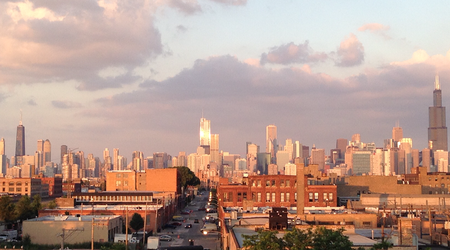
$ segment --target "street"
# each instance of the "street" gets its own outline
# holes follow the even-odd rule
[[[194,240],[194,245],[202,245],[206,249],[216,250],[220,249],[220,235],[218,232],[214,233],[208,233],[207,235],[203,235],[200,231],[204,224],[202,218],[206,215],[206,211],[198,211],[199,208],[204,206],[207,202],[208,196],[208,192],[204,192],[203,195],[197,195],[193,202],[196,205],[188,205],[185,209],[193,210],[193,212],[188,215],[181,214],[177,213],[176,215],[184,216],[182,217],[186,219],[181,223],[183,224],[174,229],[168,228],[162,230],[158,235],[168,235],[172,236],[172,241],[161,241],[161,247],[178,246],[189,246],[189,239]],[[185,224],[192,224],[192,228],[185,228]],[[194,223],[194,219],[198,219],[198,223]]]

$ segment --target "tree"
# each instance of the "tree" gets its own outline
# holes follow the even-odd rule
[[[51,201],[47,204],[47,206],[50,210],[51,209],[55,209],[57,206],[57,204],[55,200]]]
[[[292,231],[285,234],[283,238],[285,242],[286,248],[286,249],[293,250],[301,250],[310,249],[312,245],[313,236],[313,232],[311,227],[306,230],[302,230],[295,228]]]
[[[294,228],[291,232],[286,233],[283,238],[279,238],[275,235],[279,232],[273,231],[261,231],[256,235],[248,236],[244,235],[244,246],[251,250],[274,249],[304,250],[308,249],[317,250],[351,250],[352,242],[343,233],[344,229],[331,230],[324,227],[320,227],[312,228],[304,230]]]
[[[33,215],[33,211],[31,205],[31,200],[28,195],[23,195],[19,200],[16,205],[15,210],[17,218],[18,219],[22,221],[34,217]]]
[[[386,250],[390,248],[392,248],[393,244],[390,242],[384,239],[383,238],[382,242],[374,244],[372,248],[370,248],[374,250],[381,249]]]
[[[7,196],[2,196],[0,199],[0,220],[7,222],[11,222],[16,220],[15,211],[15,205],[12,201],[11,197]]]
[[[244,240],[243,244],[244,248],[248,249],[249,250],[276,250],[283,249],[284,244],[283,239],[278,238],[276,235],[279,232],[275,231],[265,231],[261,230],[255,235],[244,235]]]
[[[196,186],[200,185],[200,181],[198,177],[196,177],[194,173],[187,167],[181,166],[179,166],[175,168],[177,168],[180,174],[181,178],[181,185],[184,189],[188,186]]]
[[[42,208],[41,198],[39,194],[37,194],[33,196],[33,200],[31,204],[32,213],[34,217],[38,216],[39,210],[43,209]]]
[[[140,229],[144,227],[144,220],[140,214],[136,213],[134,213],[130,222],[129,223],[130,227],[136,231],[136,232],[140,230]]]
[[[343,235],[344,229],[342,228],[335,230],[328,229],[324,227],[319,227],[314,230],[313,245],[314,249],[340,250],[347,250],[345,249],[351,250],[353,244],[348,238],[348,236]]]

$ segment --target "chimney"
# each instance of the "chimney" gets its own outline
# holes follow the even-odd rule
[[[296,163],[297,184],[297,214],[298,218],[299,216],[304,214],[305,187],[304,168],[304,163]]]

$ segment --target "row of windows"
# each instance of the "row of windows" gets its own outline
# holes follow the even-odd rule
[[[291,185],[291,181],[289,180],[280,180],[279,186],[282,187],[290,187]],[[266,187],[276,187],[276,180],[267,180],[265,184]],[[255,180],[257,181],[253,181],[252,186],[255,187],[261,187],[261,180]],[[296,186],[296,182],[295,181],[294,186]]]
[[[438,181],[438,177],[433,178],[436,180],[434,181]],[[446,180],[450,180],[450,177],[446,177]],[[441,180],[444,180],[445,177],[441,177]],[[432,177],[427,178],[429,179],[430,182],[432,178]]]
[[[9,187],[8,190],[8,192],[12,193],[17,192],[22,192],[22,188],[20,187],[15,187],[17,188],[11,187]],[[2,192],[6,192],[6,188],[4,186],[2,189]],[[24,189],[25,192],[28,192],[28,188],[26,186]]]
[[[311,191],[308,195],[308,198],[309,202],[319,202],[319,194],[318,192],[312,193]],[[326,202],[333,201],[334,197],[333,198],[333,193],[323,193],[323,200],[321,201]]]
[[[152,196],[79,196],[75,197],[77,200],[78,201],[88,201],[86,200],[95,201],[151,201],[149,202],[153,201]]]
[[[122,181],[116,181],[115,185],[116,183],[116,186],[122,186]],[[123,186],[128,186],[128,181],[126,180],[124,181],[123,182]]]
[[[116,178],[122,178],[123,175],[123,178],[128,178],[128,174],[124,173],[123,174],[119,173],[117,173],[116,176]]]
[[[12,181],[7,184],[10,186],[14,186],[14,185],[18,186],[22,186],[22,182],[18,181],[19,182],[12,182]],[[28,186],[29,184],[29,182],[25,182],[25,184],[23,185]],[[6,186],[6,182],[2,182],[2,185],[5,186]]]

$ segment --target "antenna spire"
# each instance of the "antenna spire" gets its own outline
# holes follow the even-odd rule
[[[435,90],[440,90],[439,76],[437,74],[435,77]]]
[[[19,124],[22,125],[23,124],[22,121],[22,110],[20,110],[20,120]]]

